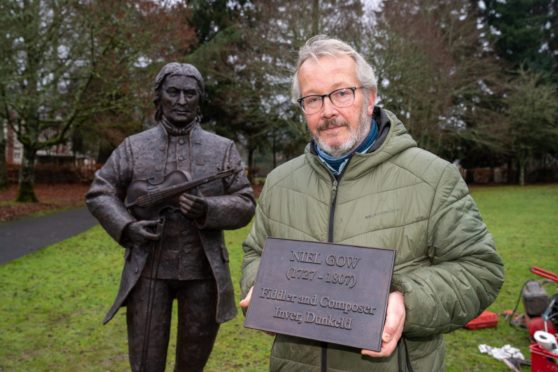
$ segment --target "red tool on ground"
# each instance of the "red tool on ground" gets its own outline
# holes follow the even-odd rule
[[[545,349],[534,338],[534,334],[538,331],[543,331],[550,335],[556,335],[556,328],[558,328],[558,292],[549,297],[540,282],[534,281],[527,281],[522,290],[522,297],[525,310],[524,322],[530,336],[531,342],[530,348],[531,360],[531,372],[558,372],[558,354]],[[532,267],[530,271],[537,275],[554,282],[558,285],[558,275],[550,271],[536,267]]]
[[[485,310],[477,317],[470,321],[463,327],[473,330],[487,328],[493,328],[497,327],[498,321],[498,314],[488,310]]]

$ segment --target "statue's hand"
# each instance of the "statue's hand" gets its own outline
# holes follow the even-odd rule
[[[126,228],[124,232],[127,239],[133,243],[142,245],[150,241],[154,241],[160,239],[160,234],[154,232],[158,222],[157,220],[140,220],[142,221],[131,222]]]
[[[179,199],[180,209],[187,218],[194,219],[202,218],[206,215],[208,207],[205,198],[186,193],[183,193]]]

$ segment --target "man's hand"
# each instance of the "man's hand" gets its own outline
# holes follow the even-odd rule
[[[147,242],[152,241],[158,240],[160,238],[160,234],[153,232],[158,223],[158,220],[140,220],[142,221],[131,222],[126,228],[124,232],[125,238],[126,238],[133,243],[142,245]]]
[[[386,357],[391,355],[396,348],[403,331],[406,314],[404,304],[404,295],[400,292],[391,292],[388,298],[388,303],[387,308],[386,319],[383,332],[381,350],[377,352],[365,349],[361,350],[361,354],[373,357]]]
[[[201,197],[186,193],[183,193],[179,199],[180,209],[184,215],[188,218],[193,219],[197,219],[205,216],[208,208],[207,203],[203,197]]]
[[[253,286],[252,286],[244,299],[241,300],[239,304],[245,314],[250,303],[253,290]]]
[[[239,304],[244,314],[246,314],[246,312],[250,304],[252,294],[253,290],[253,286],[252,286],[244,299],[241,300]],[[267,334],[271,336],[275,336],[275,333],[266,331],[263,331]]]

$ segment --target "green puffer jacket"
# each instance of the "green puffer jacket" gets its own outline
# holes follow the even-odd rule
[[[382,129],[389,130],[380,146],[370,153],[354,155],[338,182],[334,179],[308,146],[304,154],[282,165],[269,174],[258,203],[254,225],[243,247],[245,252],[241,285],[244,296],[254,283],[265,238],[270,237],[348,244],[396,249],[396,261],[392,283],[393,290],[401,290],[405,297],[406,317],[403,339],[397,351],[387,358],[362,357],[360,350],[329,344],[323,351],[320,343],[278,334],[272,348],[270,369],[274,371],[320,371],[322,353],[327,356],[327,371],[391,371],[406,370],[408,354],[413,371],[438,371],[444,369],[444,346],[441,334],[461,327],[493,302],[503,282],[503,264],[495,250],[494,243],[465,184],[455,166],[418,147],[401,122],[389,111],[376,109],[376,119]]]

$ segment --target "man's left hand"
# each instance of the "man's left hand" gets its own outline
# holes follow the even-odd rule
[[[373,357],[386,357],[391,355],[396,348],[400,338],[401,338],[404,326],[406,313],[404,303],[404,295],[400,292],[391,292],[388,298],[388,303],[387,308],[386,319],[383,332],[381,350],[377,352],[365,349],[362,349],[361,354]]]
[[[183,193],[179,199],[180,209],[184,215],[188,218],[192,219],[196,219],[201,218],[205,216],[208,208],[206,200],[202,197],[186,193]]]

